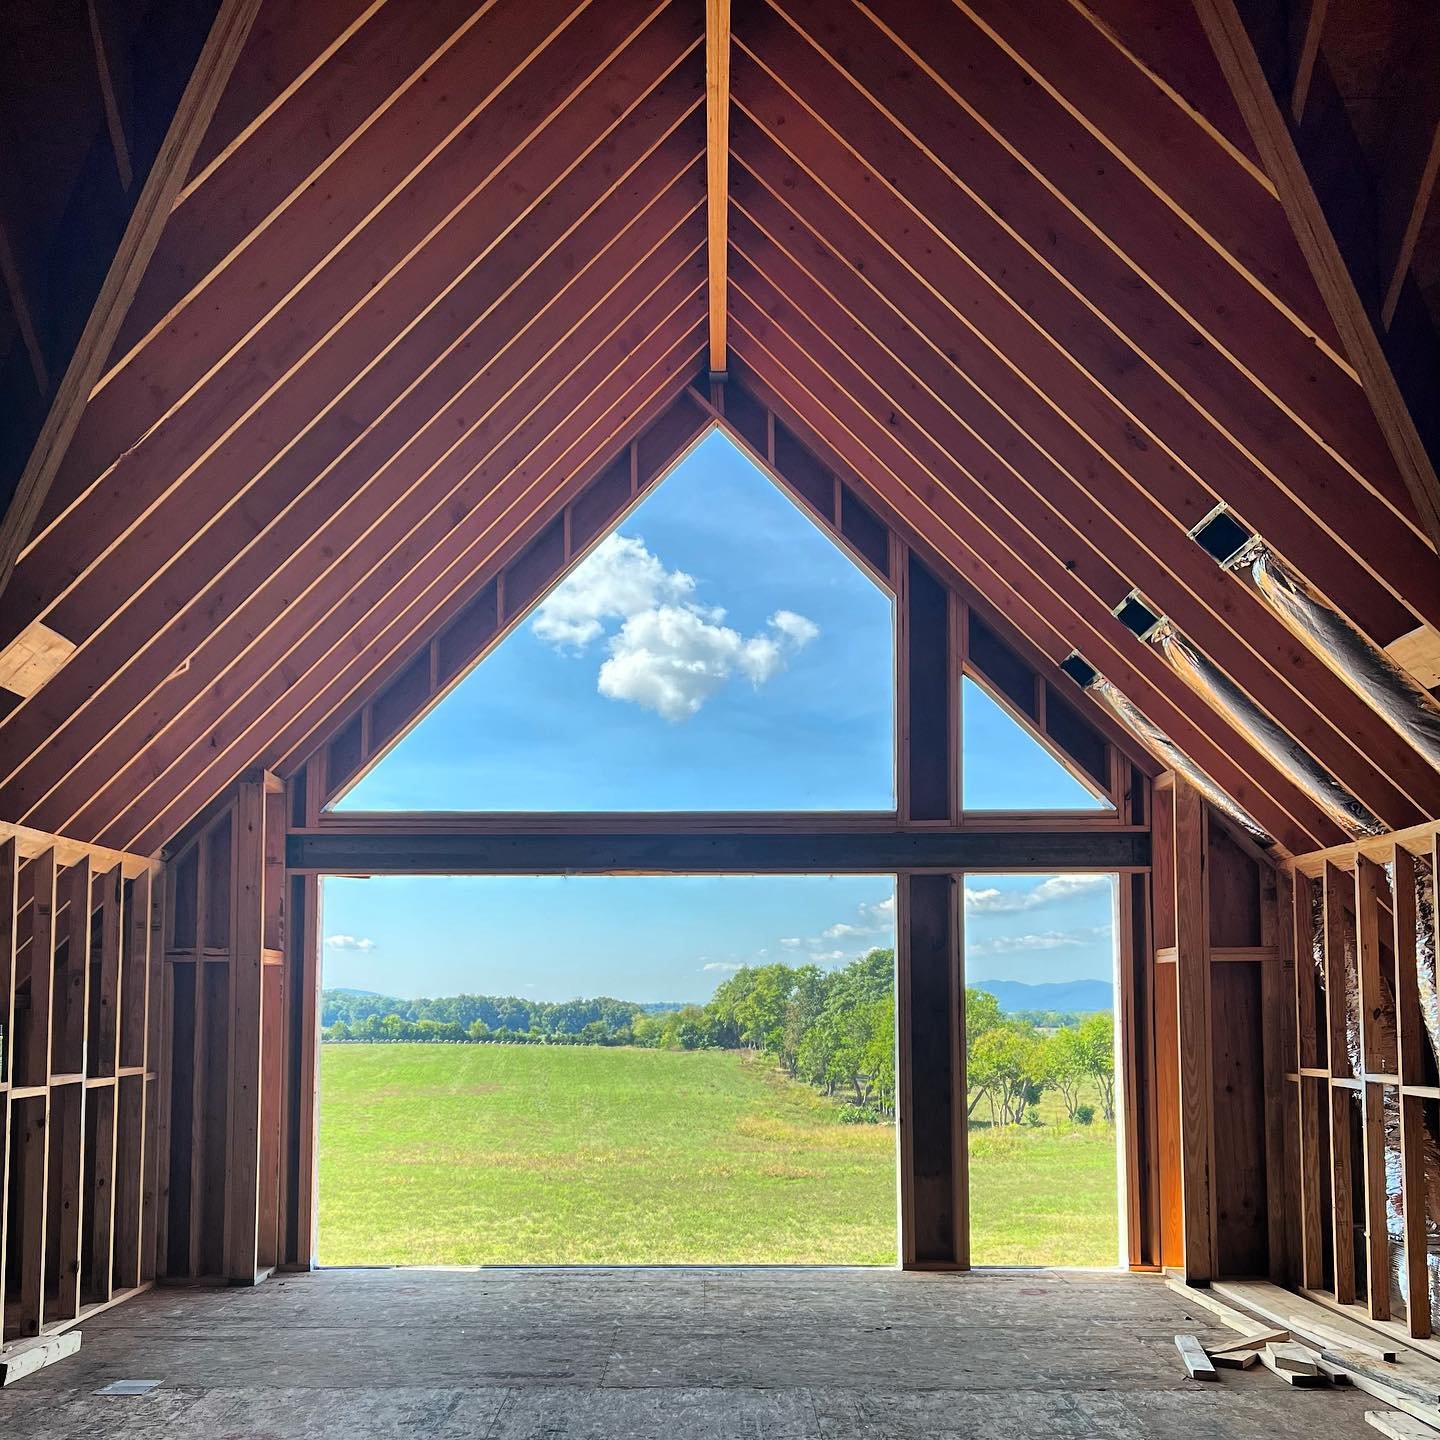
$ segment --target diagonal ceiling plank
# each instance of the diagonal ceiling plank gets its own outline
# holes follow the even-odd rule
[[[647,343],[668,351],[702,314],[703,265],[697,204],[693,237],[683,244],[690,254],[678,262],[661,248],[648,268],[643,261],[620,292],[545,354],[541,368],[521,387],[482,406],[480,418],[438,464],[426,466],[427,487],[356,538],[351,524],[336,534],[336,563],[313,583],[314,559],[277,575],[279,596],[296,583],[305,593],[257,643],[236,651],[233,629],[210,647],[198,678],[218,665],[218,689],[181,671],[146,706],[152,734],[168,741],[165,768],[170,768],[261,679],[280,683],[282,692],[308,671],[288,659],[313,633],[328,634],[332,645],[357,623],[372,621],[388,600],[408,601],[429,571],[481,535],[505,544],[515,521],[515,507],[535,478],[526,471],[543,447],[568,445],[566,426],[584,428],[608,387],[622,381],[626,356]],[[93,786],[63,784],[44,801],[55,812],[85,801]]]
[[[217,794],[239,757],[256,750],[293,766],[347,710],[366,683],[385,676],[421,639],[445,624],[464,606],[484,563],[496,568],[520,546],[514,541],[502,553],[492,537],[463,552],[418,596],[402,588],[388,590],[383,609],[367,615],[314,662],[307,659],[304,685],[275,685],[270,677],[228,723],[218,724],[176,770],[167,787],[142,796],[105,825],[115,833],[131,833],[151,848],[162,844]],[[705,353],[703,264],[700,283],[693,292],[694,324],[644,369],[612,412],[584,404],[574,413],[587,421],[582,436],[547,466],[540,464],[531,482],[550,488],[554,504],[562,497],[554,490],[586,465],[597,471],[634,430],[659,415],[684,386]]]
[[[444,477],[443,466],[464,436],[450,429],[450,416],[465,416],[468,429],[488,413],[482,396],[515,390],[529,368],[612,292],[619,275],[647,253],[642,227],[665,228],[700,202],[700,136],[678,130],[650,149],[650,124],[625,127],[599,147],[605,164],[587,168],[523,229],[512,231],[466,282],[465,304],[451,321],[438,311],[394,364],[369,373],[346,406],[375,417],[362,431],[341,419],[287,456],[244,507],[233,507],[166,569],[146,582],[115,616],[89,632],[86,654],[0,725],[0,738],[17,761],[62,738],[65,730],[94,739],[121,730],[165,677],[180,668],[195,679],[214,670],[232,629],[255,639],[280,622],[343,550],[342,535],[358,535]],[[237,606],[226,602],[245,566],[265,576]],[[82,750],[66,749],[66,763],[78,763]],[[297,551],[294,534],[315,537]],[[596,199],[596,191],[613,175],[616,181]],[[164,708],[173,711],[177,700],[167,692]],[[294,570],[296,590],[283,578]],[[129,657],[115,668],[115,653]],[[271,516],[257,536],[253,527]]]
[[[731,199],[769,217],[768,231],[809,269],[843,267],[871,297],[860,304],[883,306],[927,338],[1000,412],[1054,455],[1081,448],[1070,465],[1075,474],[1086,475],[1097,457],[1131,480],[1143,502],[1159,506],[1185,531],[1202,519],[1226,493],[1215,486],[1214,468],[1186,468],[1100,380],[1096,367],[1080,364],[1066,349],[996,287],[976,283],[975,271],[950,258],[880,206],[851,211],[821,181],[850,189],[851,175],[819,163],[820,176],[802,170],[742,114],[737,117],[736,169]],[[1411,613],[1386,586],[1383,574],[1370,573],[1335,537],[1306,520],[1286,496],[1251,478],[1243,507],[1252,522],[1287,536],[1282,548],[1300,568],[1326,575],[1327,588],[1375,633],[1396,633],[1414,621]]]
[[[947,406],[941,395],[954,387],[918,346],[901,347],[910,369],[830,297],[737,221],[738,251],[733,261],[734,281],[823,366],[830,364],[829,345],[880,389],[893,433],[915,451],[908,438],[919,431],[951,458],[964,481],[949,486],[959,499],[968,487],[1015,531],[1015,526],[1098,603],[1097,614],[1115,609],[1135,584],[1172,619],[1323,765],[1336,773],[1378,811],[1400,818],[1440,806],[1440,775],[1411,752],[1384,772],[1366,747],[1392,747],[1385,725],[1251,597],[1233,594],[1235,587],[1203,554],[1157,520],[1146,535],[1132,536],[1097,503],[1103,477],[1092,471],[1091,494],[1068,478],[1044,453],[1013,441],[983,415],[966,416]],[[1167,572],[1146,541],[1164,542],[1177,572]],[[1144,645],[1115,623],[1116,642],[1140,650]],[[1254,647],[1267,641],[1279,652],[1266,665]],[[1139,502],[1122,510],[1125,515],[1145,514]],[[766,268],[763,275],[756,269],[751,244]]]
[[[19,554],[28,540],[132,299],[153,253],[196,150],[259,7],[259,0],[221,0],[209,33],[136,201],[84,328],[49,401],[48,413],[0,523],[0,593],[6,588]]]
[[[986,487],[996,503],[1108,609],[1114,609],[1135,585],[1321,762],[1342,776],[1376,808],[1398,815],[1440,807],[1440,775],[1416,754],[1394,744],[1383,722],[1291,635],[1255,597],[1238,589],[1201,551],[1108,468],[1091,463],[1084,483],[955,384],[945,360],[910,331],[885,326],[885,341],[864,323],[854,297],[828,293],[755,227],[738,205],[733,228],[736,279],[792,334],[805,327],[804,346],[819,357],[820,338],[808,338],[811,325],[882,388],[893,416],[908,416]],[[1390,752],[1389,773],[1378,768],[1373,755]]]
[[[907,529],[928,536],[938,549],[947,537],[957,548],[941,554],[963,554],[966,578],[992,596],[1002,584],[1028,608],[1040,608],[1071,646],[1077,646],[1213,773],[1212,758],[1246,792],[1270,795],[1272,811],[1276,803],[1310,835],[1329,833],[1334,828],[1303,795],[1287,783],[1237,734],[1232,745],[1217,746],[1171,699],[1175,678],[1159,655],[1140,647],[1103,605],[1075,587],[1064,569],[1030,537],[1004,517],[995,501],[928,437],[915,435],[913,423],[892,411],[869,378],[831,348],[820,359],[808,349],[809,331],[802,340],[774,321],[732,278],[735,355],[787,401],[786,408],[810,417],[809,430],[832,435],[851,471],[868,477],[868,490],[882,496],[891,512],[902,506]],[[1027,574],[1019,583],[1014,574],[1017,560]],[[950,487],[962,487],[963,501]]]
[[[1144,301],[1144,292],[1108,249],[1073,235],[1057,250],[1059,220],[1048,211],[1035,213],[1036,234],[1028,241],[966,185],[880,117],[861,97],[841,105],[834,78],[815,74],[813,59],[782,36],[766,51],[773,65],[783,44],[790,63],[781,79],[737,42],[735,81],[737,148],[744,116],[870,229],[895,235],[894,248],[920,253],[912,265],[921,277],[947,267],[955,272],[939,290],[962,315],[977,304],[977,284],[1001,297],[1012,318],[984,326],[985,337],[1003,347],[1038,333],[1082,374],[1065,382],[1056,397],[1068,407],[1093,384],[1123,408],[1129,425],[1168,462],[1178,462],[1258,527],[1278,537],[1320,523],[1337,543],[1347,543],[1408,600],[1440,616],[1440,595],[1428,581],[1434,559],[1424,539],[1387,508],[1367,504],[1357,526],[1354,477],[1333,452],[1283,424],[1263,394],[1211,352],[1193,328]],[[1410,628],[1393,605],[1362,621],[1379,644]],[[976,176],[990,186],[1007,213],[1014,184],[1010,166]],[[1254,511],[1269,497],[1268,484],[1283,492],[1272,525]],[[1352,381],[1337,372],[1336,406],[1360,400]]]
[[[430,184],[421,195],[402,197],[379,210],[282,305],[265,287],[255,296],[261,313],[237,346],[208,365],[188,338],[167,346],[164,367],[181,391],[155,418],[158,370],[134,374],[96,399],[93,460],[101,483],[33,545],[19,567],[14,611],[0,618],[0,637],[32,616],[74,608],[67,600],[108,570],[115,593],[97,592],[86,613],[102,618],[122,596],[125,584],[153,572],[127,543],[138,534],[157,548],[176,535],[194,534],[194,517],[175,525],[175,499],[187,490],[201,508],[211,504],[216,477],[233,467],[249,478],[263,473],[267,448],[286,415],[291,430],[339,405],[336,418],[352,427],[360,410],[343,397],[358,364],[379,364],[397,344],[417,353],[416,326],[435,327],[430,312],[459,303],[449,286],[486,287],[499,273],[488,270],[489,246],[506,239],[525,207],[578,168],[591,188],[606,177],[596,166],[583,163],[612,126],[669,77],[675,77],[640,114],[662,132],[691,102],[690,78],[678,73],[688,42],[678,34],[657,26],[590,74],[594,54],[574,57],[584,83],[557,76],[557,88],[538,84],[490,126],[476,125],[473,141],[429,168]],[[267,273],[278,285],[309,235],[302,227],[290,254],[266,255]],[[132,420],[120,431],[110,418],[122,401]],[[87,635],[99,621],[71,615],[68,622]],[[221,485],[228,504],[239,498],[234,484]],[[431,267],[454,266],[438,284]],[[330,211],[317,200],[316,218],[328,221]],[[209,348],[219,324],[206,328]],[[576,131],[588,137],[577,149]]]
[[[709,341],[709,367],[712,375],[722,376],[726,369],[727,342],[726,338],[729,184],[730,59],[731,55],[730,0],[706,0],[707,220]]]
[[[604,384],[626,354],[618,334],[643,336],[695,286],[699,201],[697,172],[686,211],[649,254],[628,251],[619,240],[592,271],[583,270],[540,325],[531,326],[511,344],[498,346],[497,363],[486,384],[472,385],[376,471],[377,481],[358,484],[353,499],[345,496],[347,471],[337,471],[329,495],[332,515],[317,522],[314,539],[275,557],[275,570],[219,626],[201,610],[192,618],[190,651],[161,689],[128,717],[97,705],[74,726],[62,726],[44,746],[49,756],[3,787],[5,805],[36,802],[29,778],[49,773],[62,752],[75,767],[45,801],[62,809],[79,802],[106,777],[111,758],[125,755],[138,737],[164,734],[178,746],[203,723],[194,718],[207,699],[206,683],[244,667],[267,669],[383,564],[391,583],[457,534],[457,520],[493,523],[507,512],[500,499],[510,481],[505,461],[568,374]],[[565,316],[564,300],[575,304],[577,315]],[[85,741],[104,747],[83,755]]]

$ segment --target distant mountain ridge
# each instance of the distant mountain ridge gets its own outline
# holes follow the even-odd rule
[[[966,980],[969,988],[983,990],[995,996],[1002,1012],[1007,1014],[1026,1011],[1050,1011],[1084,1013],[1113,1010],[1114,1002],[1113,985],[1108,981],[1088,979],[1064,982],[1047,982],[1031,984],[1013,980]]]

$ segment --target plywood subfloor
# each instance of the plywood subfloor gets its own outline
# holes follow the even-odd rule
[[[161,1289],[88,1322],[79,1355],[0,1393],[0,1432],[9,1440],[121,1437],[274,1440],[316,1436],[375,1437],[695,1437],[699,1440],[917,1440],[921,1437],[1064,1440],[1068,1437],[1182,1437],[1186,1440],[1362,1440],[1364,1399],[1353,1391],[1293,1391],[1264,1371],[1226,1373],[1220,1385],[1187,1381],[1172,1339],[1177,1330],[1230,1335],[1150,1277],[1044,1272],[914,1275],[878,1270],[336,1270],[272,1279],[257,1289]],[[164,1380],[145,1398],[101,1398],[93,1390],[118,1378]]]

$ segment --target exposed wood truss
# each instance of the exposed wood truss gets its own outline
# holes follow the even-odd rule
[[[289,773],[382,689],[556,525],[717,359],[805,453],[1047,673],[1077,650],[1294,854],[1344,840],[1326,811],[1232,718],[1201,706],[1162,654],[1116,618],[1132,591],[1175,624],[1265,720],[1386,824],[1403,828],[1440,812],[1440,775],[1186,532],[1224,501],[1379,646],[1432,633],[1440,618],[1434,545],[1373,406],[1374,393],[1315,282],[1265,162],[1191,10],[1058,0],[1042,14],[1010,0],[770,0],[725,12],[700,0],[441,0],[427,6],[264,0],[55,473],[0,609],[0,657],[39,632],[61,637],[48,678],[0,698],[0,815],[120,849],[155,850],[255,765]],[[130,51],[100,27],[112,95],[124,121]],[[102,95],[94,114],[110,177],[120,175]],[[16,309],[15,372],[36,388]],[[1089,699],[1060,679],[1055,692],[1095,718]]]

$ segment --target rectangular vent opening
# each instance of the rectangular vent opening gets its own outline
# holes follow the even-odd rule
[[[1123,625],[1141,639],[1145,639],[1160,622],[1161,616],[1154,611],[1140,598],[1136,592],[1132,592],[1113,612]]]
[[[1228,565],[1251,540],[1254,533],[1238,521],[1228,509],[1222,506],[1210,515],[1190,532],[1193,539],[1214,559],[1222,566]]]
[[[1075,650],[1058,667],[1082,688],[1088,687],[1097,678],[1098,672]]]

